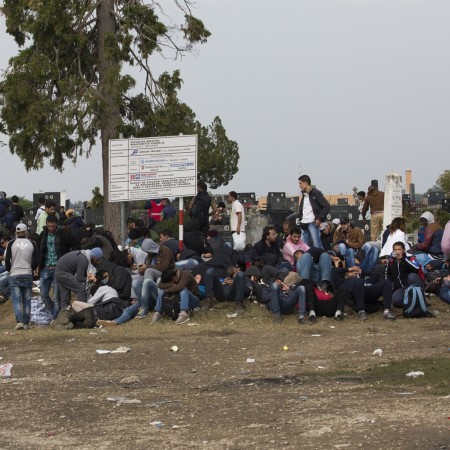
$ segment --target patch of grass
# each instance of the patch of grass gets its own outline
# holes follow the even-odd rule
[[[382,382],[382,386],[390,388],[397,388],[401,386],[404,388],[424,387],[430,390],[433,395],[450,395],[450,357],[441,358],[412,358],[403,360],[393,361],[385,366],[380,366],[370,369],[366,372],[371,380]],[[419,376],[416,378],[405,376],[409,373],[415,371],[420,371],[424,372],[424,376]]]

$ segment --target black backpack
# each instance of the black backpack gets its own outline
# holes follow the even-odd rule
[[[196,219],[200,224],[204,223],[208,221],[208,219],[205,213],[205,209],[202,201],[197,198],[196,198],[190,211],[190,215],[192,219]]]

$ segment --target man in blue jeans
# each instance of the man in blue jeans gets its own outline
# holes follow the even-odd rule
[[[213,297],[221,301],[234,301],[235,303],[237,312],[245,310],[244,300],[250,293],[250,289],[247,288],[246,284],[247,282],[245,273],[238,270],[234,270],[232,276],[226,278],[222,281],[219,277],[215,268],[211,267],[206,270],[202,283],[205,287],[205,298],[202,302],[202,309],[208,309],[212,308]]]
[[[320,237],[320,227],[321,223],[326,222],[327,216],[330,210],[330,204],[319,190],[311,186],[311,178],[307,175],[303,175],[299,177],[299,186],[302,194],[302,198],[299,207],[299,225],[302,230],[302,239],[307,245],[317,247],[323,249]]]
[[[302,278],[310,280],[320,288],[323,292],[330,292],[331,286],[331,276],[332,262],[330,254],[324,251],[323,249],[315,247],[310,247],[308,251],[306,252],[299,250],[295,252],[294,257],[296,260],[296,271]]]
[[[35,244],[27,238],[27,226],[19,223],[16,227],[16,239],[10,241],[7,247],[5,257],[5,263],[6,269],[10,274],[9,281],[13,306],[16,322],[15,330],[20,330],[29,329],[33,280],[33,271],[37,268],[39,261],[39,253]]]
[[[179,304],[180,312],[176,320],[175,324],[182,324],[186,323],[190,320],[189,311],[198,307],[200,302],[198,297],[199,293],[198,285],[192,274],[186,271],[175,269],[169,269],[162,273],[160,282],[158,286],[158,298],[156,303],[155,312],[150,323],[154,324],[158,322],[163,318],[164,300],[165,295],[173,296],[175,297],[179,296]]]

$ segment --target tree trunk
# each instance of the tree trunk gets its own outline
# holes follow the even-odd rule
[[[98,60],[99,72],[100,94],[102,98],[103,106],[100,118],[100,129],[102,148],[103,181],[104,203],[104,223],[105,229],[110,231],[116,240],[120,243],[120,203],[117,202],[109,203],[109,140],[118,138],[117,127],[120,122],[120,99],[117,94],[118,90],[114,89],[120,69],[120,62],[112,56],[118,53],[107,47],[107,45],[113,45],[106,43],[107,36],[114,36],[116,27],[115,18],[113,14],[114,6],[114,0],[100,0],[97,9],[98,31]]]

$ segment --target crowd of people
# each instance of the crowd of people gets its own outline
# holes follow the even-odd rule
[[[110,232],[92,224],[87,224],[72,210],[61,209],[50,199],[38,208],[36,233],[30,233],[18,208],[6,218],[19,199],[15,196],[8,199],[4,192],[0,192],[0,220],[4,231],[1,238],[0,301],[12,300],[17,330],[29,329],[33,291],[37,292],[55,327],[66,329],[117,326],[133,319],[146,319],[151,325],[170,318],[177,324],[186,324],[193,314],[205,313],[219,302],[230,302],[238,315],[245,311],[250,299],[266,306],[275,323],[281,323],[286,315],[296,315],[299,325],[313,324],[319,315],[344,320],[345,311],[354,310],[360,320],[367,320],[368,315],[379,311],[385,320],[395,320],[397,307],[401,313],[409,287],[434,294],[450,304],[450,221],[443,229],[430,211],[424,212],[420,219],[423,230],[422,238],[415,244],[408,241],[405,219],[396,217],[382,234],[384,193],[370,185],[367,193],[359,192],[361,218],[371,222],[371,241],[366,241],[363,230],[344,217],[327,221],[331,207],[323,194],[312,185],[309,175],[299,177],[301,196],[298,214],[281,223],[264,226],[260,240],[252,245],[246,243],[245,208],[234,191],[229,192],[226,203],[215,203],[203,182],[198,182],[198,193],[187,206],[188,220],[185,225],[182,243],[174,237],[164,221],[177,215],[168,199],[148,201],[148,216],[127,219],[128,239],[118,244]],[[229,223],[232,239],[225,240],[210,224]]]

